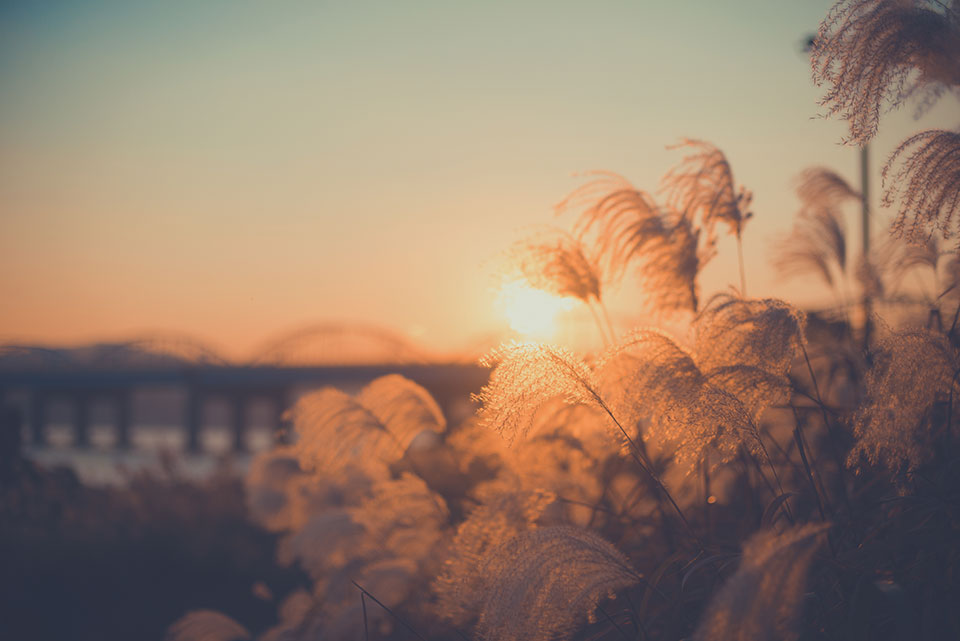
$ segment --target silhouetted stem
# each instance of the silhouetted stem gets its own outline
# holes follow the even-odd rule
[[[364,626],[364,640],[369,641],[369,637],[368,622],[367,612],[365,600],[366,596],[362,589],[360,593],[361,597],[362,610]]]
[[[652,463],[648,460],[640,460],[647,459],[635,442],[626,431],[600,396],[590,388],[590,392],[598,404],[607,414],[616,425],[629,445],[634,459],[640,467],[654,483],[671,504],[691,535],[699,541],[699,539],[694,532],[692,527],[679,506],[670,493],[652,470]]]
[[[586,305],[590,311],[602,340],[604,347],[608,347],[611,343],[610,340],[605,332],[601,319],[593,304],[586,302]]]
[[[816,376],[804,344],[801,340],[800,346],[809,372],[816,397],[817,403],[821,411],[829,441],[835,458],[837,459],[838,473],[842,488],[841,495],[849,512],[851,508],[846,495],[846,486],[844,478],[844,462],[837,446],[827,413],[819,388]]]
[[[602,312],[612,344],[616,344],[617,340],[617,336],[612,324],[606,305],[598,299],[598,304]]]
[[[632,641],[630,636],[626,634],[626,633],[620,626],[606,611],[602,606],[598,604],[597,607],[601,612],[627,641]]]
[[[781,481],[767,449],[761,438],[758,437],[759,444],[773,475],[781,496],[785,493],[781,483]],[[789,519],[793,525],[794,522],[794,518],[786,502],[784,502],[783,506]]]
[[[365,595],[370,598],[385,611],[389,614],[409,631],[422,641],[426,641],[426,639],[403,619],[361,586],[356,581],[352,580],[350,581],[361,591],[362,595]]]
[[[822,520],[826,521],[825,511],[815,482],[813,476],[812,471],[807,458],[801,432],[801,424],[796,409],[794,409],[795,420],[794,439],[797,444],[801,459],[817,503],[818,509]]]
[[[745,299],[747,295],[746,291],[745,272],[743,252],[741,233],[738,232],[736,236],[738,253],[739,267],[741,286],[741,296]]]

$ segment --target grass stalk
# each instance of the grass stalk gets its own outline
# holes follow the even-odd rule
[[[421,634],[401,617],[380,601],[373,595],[366,590],[354,580],[351,580],[354,586],[360,590],[362,595],[369,597],[372,600],[405,628],[417,637],[421,641],[428,641]]]

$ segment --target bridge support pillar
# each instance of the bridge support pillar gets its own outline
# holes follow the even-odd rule
[[[31,395],[30,404],[30,432],[31,444],[36,447],[41,447],[46,445],[46,435],[45,431],[46,413],[46,398],[41,392],[35,392]]]
[[[203,402],[200,392],[190,387],[188,393],[185,411],[186,441],[187,450],[192,453],[198,453],[201,449],[200,436],[202,416]]]
[[[74,446],[78,448],[86,448],[90,446],[89,432],[90,424],[89,409],[90,399],[88,394],[82,392],[77,395],[75,402],[75,431]]]
[[[131,445],[130,435],[131,431],[132,399],[132,393],[126,390],[119,393],[116,400],[116,447],[119,449],[129,449]]]
[[[246,451],[246,441],[245,437],[247,429],[246,419],[247,417],[247,395],[241,392],[237,392],[232,398],[233,438],[233,450],[236,452],[242,452]]]

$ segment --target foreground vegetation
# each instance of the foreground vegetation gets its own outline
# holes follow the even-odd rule
[[[804,207],[777,253],[780,270],[819,277],[839,302],[833,314],[806,314],[785,300],[747,298],[748,276],[741,267],[733,291],[704,298],[697,281],[722,232],[733,235],[741,252],[752,215],[750,192],[737,184],[723,152],[702,140],[681,142],[683,158],[664,178],[658,198],[612,173],[595,174],[559,205],[572,228],[522,241],[512,251],[517,272],[532,286],[579,300],[592,310],[607,347],[601,354],[577,355],[555,344],[511,343],[489,354],[490,382],[478,395],[478,416],[450,426],[427,391],[399,375],[377,379],[355,395],[328,388],[303,397],[289,412],[296,438],[257,457],[244,484],[247,511],[260,527],[276,534],[278,563],[304,571],[309,578],[298,589],[280,589],[266,577],[259,593],[276,602],[276,621],[253,623],[236,603],[219,609],[200,599],[166,631],[169,640],[464,639],[543,641],[554,639],[959,639],[960,475],[955,392],[960,390],[960,270],[951,238],[960,201],[960,133],[928,130],[905,141],[887,164],[885,201],[897,207],[892,235],[867,255],[851,258],[841,212],[861,195],[837,175],[820,167],[803,173],[798,192]],[[863,143],[875,133],[883,101],[935,96],[960,86],[960,16],[953,2],[843,0],[830,12],[813,47],[814,78],[826,86],[825,108],[851,123],[851,142]],[[638,274],[649,308],[689,328],[678,337],[651,327],[620,334],[606,313],[603,295],[627,273]],[[250,584],[225,574],[223,591]],[[903,283],[920,279],[923,289],[907,289]]]
[[[314,586],[286,598],[277,625],[259,634],[260,639],[453,638],[548,640],[562,638],[687,639],[939,639],[960,637],[957,587],[960,491],[955,399],[960,373],[960,277],[956,248],[948,248],[959,204],[960,133],[927,130],[904,141],[884,169],[886,205],[896,205],[892,235],[860,257],[851,257],[841,211],[863,196],[827,168],[804,171],[798,191],[804,209],[776,252],[778,269],[819,277],[839,302],[832,315],[807,315],[784,300],[748,298],[742,255],[752,194],[736,184],[724,153],[704,141],[682,141],[686,156],[664,176],[659,199],[612,173],[596,173],[557,208],[574,219],[572,229],[521,241],[511,251],[517,273],[532,286],[579,300],[591,309],[607,348],[602,354],[576,355],[557,345],[506,344],[486,358],[492,370],[475,419],[450,427],[427,392],[401,376],[379,378],[354,397],[329,388],[302,399],[291,412],[297,439],[260,457],[246,482],[252,515],[281,536],[279,559],[307,570]],[[826,88],[823,106],[850,123],[850,143],[863,144],[875,134],[882,106],[920,95],[925,104],[960,85],[960,15],[952,2],[844,0],[832,8],[812,46],[813,78]],[[629,271],[638,275],[650,309],[690,322],[685,337],[642,328],[620,337],[604,306],[604,292]],[[733,234],[741,255],[738,289],[702,300],[697,276],[714,254],[720,233]],[[197,610],[170,627],[171,639],[224,638],[251,634],[221,614]],[[907,277],[923,282],[920,290],[904,288]]]

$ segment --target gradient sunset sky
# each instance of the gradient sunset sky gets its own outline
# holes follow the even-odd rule
[[[826,14],[831,2],[799,0],[644,2],[409,2],[168,1],[147,3],[95,0],[9,3],[0,8],[0,342],[68,343],[120,339],[155,330],[186,332],[239,356],[273,334],[315,321],[361,322],[395,328],[441,350],[457,350],[505,326],[496,306],[493,276],[499,253],[533,226],[556,223],[551,206],[579,184],[571,173],[603,168],[623,174],[641,188],[655,190],[662,174],[684,154],[664,148],[684,137],[706,139],[726,151],[738,181],[754,191],[753,218],[744,233],[749,293],[815,302],[818,294],[801,280],[779,281],[770,266],[770,244],[789,228],[798,205],[792,189],[796,174],[810,165],[826,165],[858,183],[858,152],[839,145],[846,125],[817,118],[819,90],[813,87],[802,43]],[[910,132],[956,119],[957,102],[948,97],[918,123],[907,108],[886,118],[874,146],[874,202],[879,201],[879,169],[888,152]],[[725,242],[700,281],[705,295],[738,281],[735,247]],[[634,289],[619,293],[613,312],[626,325],[643,297]]]

